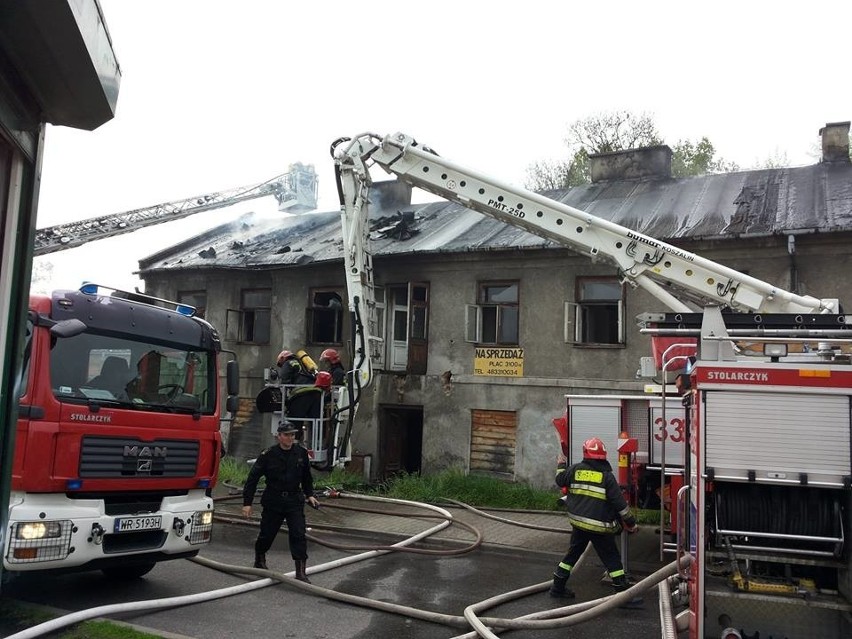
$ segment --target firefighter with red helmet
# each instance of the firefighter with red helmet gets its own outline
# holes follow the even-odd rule
[[[554,573],[549,595],[558,598],[574,598],[574,593],[565,586],[574,566],[590,542],[610,575],[614,589],[621,591],[626,590],[629,585],[614,537],[623,529],[630,533],[636,532],[638,527],[609,464],[605,445],[601,439],[593,437],[583,442],[583,461],[566,468],[567,462],[564,455],[559,456],[555,480],[557,485],[568,489],[566,504],[572,533],[569,549]],[[640,598],[630,602],[631,607],[642,603]]]
[[[333,385],[340,385],[344,384],[346,371],[343,365],[338,351],[332,348],[327,348],[320,354],[320,367],[331,374],[332,378]]]
[[[303,364],[297,354],[285,349],[278,354],[276,361],[276,366],[278,367],[277,376],[281,384],[288,385],[294,385],[313,384],[315,380],[314,375]]]

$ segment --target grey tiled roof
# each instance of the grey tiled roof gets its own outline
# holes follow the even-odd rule
[[[543,193],[543,195],[653,237],[677,244],[678,240],[749,237],[797,231],[828,232],[852,230],[852,164],[840,163],[731,173],[688,178],[614,181]],[[342,258],[339,211],[306,213],[272,220],[246,217],[218,227],[141,260],[141,271],[204,268],[258,268],[305,264]],[[442,201],[401,207],[403,212],[413,212],[413,219],[404,223],[397,209],[371,210],[373,255],[455,252],[554,247],[558,244],[452,203]]]

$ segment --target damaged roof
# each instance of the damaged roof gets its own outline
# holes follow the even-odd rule
[[[610,181],[541,193],[552,199],[671,244],[686,240],[744,238],[798,232],[834,232],[852,230],[852,163],[838,162],[791,168],[769,169],[692,177]],[[315,212],[264,220],[250,215],[213,229],[140,260],[140,272],[205,268],[273,268],[343,259],[339,212]],[[387,204],[371,207],[371,250],[375,256],[559,247],[557,243],[444,200],[425,204]]]

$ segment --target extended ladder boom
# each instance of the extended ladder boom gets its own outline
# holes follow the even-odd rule
[[[400,133],[383,137],[368,132],[351,140],[336,158],[339,171],[365,187],[370,185],[368,167],[374,163],[412,185],[570,248],[593,259],[613,263],[628,284],[645,289],[675,312],[690,312],[708,304],[726,306],[736,311],[762,313],[837,313],[837,300],[798,295],[619,225],[521,188],[514,187],[442,158],[407,135]],[[344,225],[348,214],[351,223],[356,210],[350,200],[343,207]],[[357,209],[361,227],[366,225],[365,204]],[[346,251],[355,249],[354,232],[350,227]],[[683,293],[683,299],[671,293],[675,289]],[[365,202],[366,196],[359,192],[358,201]],[[360,231],[366,238],[366,227]]]
[[[144,227],[184,218],[197,213],[225,207],[272,194],[279,203],[279,210],[294,212],[310,211],[316,208],[317,198],[317,177],[313,167],[295,163],[288,172],[258,184],[189,198],[180,201],[163,203],[139,209],[63,224],[36,230],[34,255],[38,256],[83,245],[87,242],[132,232]]]

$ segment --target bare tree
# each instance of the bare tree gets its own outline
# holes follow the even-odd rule
[[[640,147],[662,144],[662,140],[650,115],[646,114],[638,115],[622,110],[590,116],[577,121],[569,126],[565,142],[571,148],[581,147],[589,154],[605,153]]]

